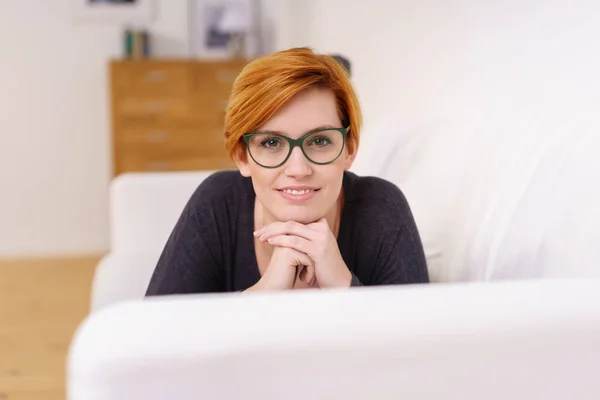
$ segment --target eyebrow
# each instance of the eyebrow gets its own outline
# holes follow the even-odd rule
[[[339,129],[341,128],[333,125],[325,124],[327,125],[322,125],[307,131],[303,132],[300,136],[303,136],[310,133],[322,130],[331,129]],[[257,130],[256,133],[278,134],[280,135],[287,136],[284,132],[276,130]]]

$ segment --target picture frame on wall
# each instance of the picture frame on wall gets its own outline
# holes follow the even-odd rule
[[[260,54],[262,50],[260,7],[260,0],[188,0],[189,53],[191,58],[208,59],[252,58]]]
[[[75,21],[82,22],[95,22],[106,23],[129,24],[146,24],[152,22],[155,16],[155,0],[71,0],[74,17]]]

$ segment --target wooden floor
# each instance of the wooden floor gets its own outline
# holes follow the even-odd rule
[[[94,268],[100,257],[42,260],[0,261],[0,400],[65,400],[66,355],[73,333],[78,325],[88,313],[90,301],[90,291]]]

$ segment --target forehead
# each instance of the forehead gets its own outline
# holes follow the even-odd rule
[[[266,123],[257,130],[262,131],[275,131],[294,138],[301,136],[306,133],[319,127],[326,126],[341,127],[341,122],[338,111],[336,98],[334,94],[331,90],[323,88],[310,88],[298,93],[287,103]]]

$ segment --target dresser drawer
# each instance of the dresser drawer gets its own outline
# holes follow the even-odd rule
[[[174,123],[185,124],[198,124],[223,125],[227,103],[227,99],[198,99],[194,97],[187,97],[183,98],[160,96],[138,96],[130,95],[128,96],[122,96],[115,105],[115,109],[116,117],[124,121],[130,120],[139,121],[150,120],[154,121],[159,120],[170,121]]]
[[[172,94],[176,94],[180,95],[189,92],[192,88],[193,83],[192,76],[192,68],[190,64],[149,61],[138,62],[134,61],[120,61],[113,63],[112,69],[114,89],[118,92],[153,93]]]
[[[124,95],[119,98],[115,105],[115,111],[118,117],[122,118],[147,119],[163,118],[184,119],[192,118],[193,114],[193,103],[186,97],[169,97],[162,95],[148,96]]]
[[[211,157],[169,157],[147,156],[129,156],[121,158],[117,158],[116,162],[117,169],[116,173],[139,172],[176,171],[211,170],[231,169],[235,168],[235,164],[228,158]]]
[[[228,103],[228,97],[220,97],[214,96],[209,98],[201,95],[193,95],[195,96],[191,99],[192,107],[195,111],[195,118],[199,121],[207,122],[213,120],[217,120],[222,125],[223,125]]]
[[[218,127],[207,127],[187,128],[165,127],[158,125],[155,127],[138,127],[124,128],[119,130],[115,138],[117,152],[127,154],[176,155],[208,156],[215,155],[225,155],[225,142],[222,128]]]
[[[196,87],[202,89],[208,87],[212,87],[214,88],[221,87],[226,90],[230,90],[235,80],[245,65],[245,62],[219,61],[207,63],[198,63],[193,66],[193,74]]]
[[[217,99],[221,102],[229,100],[233,84],[242,69],[243,64],[239,64],[228,62],[215,62],[213,63],[199,63],[194,66],[194,75],[195,89],[193,92],[197,99]]]

